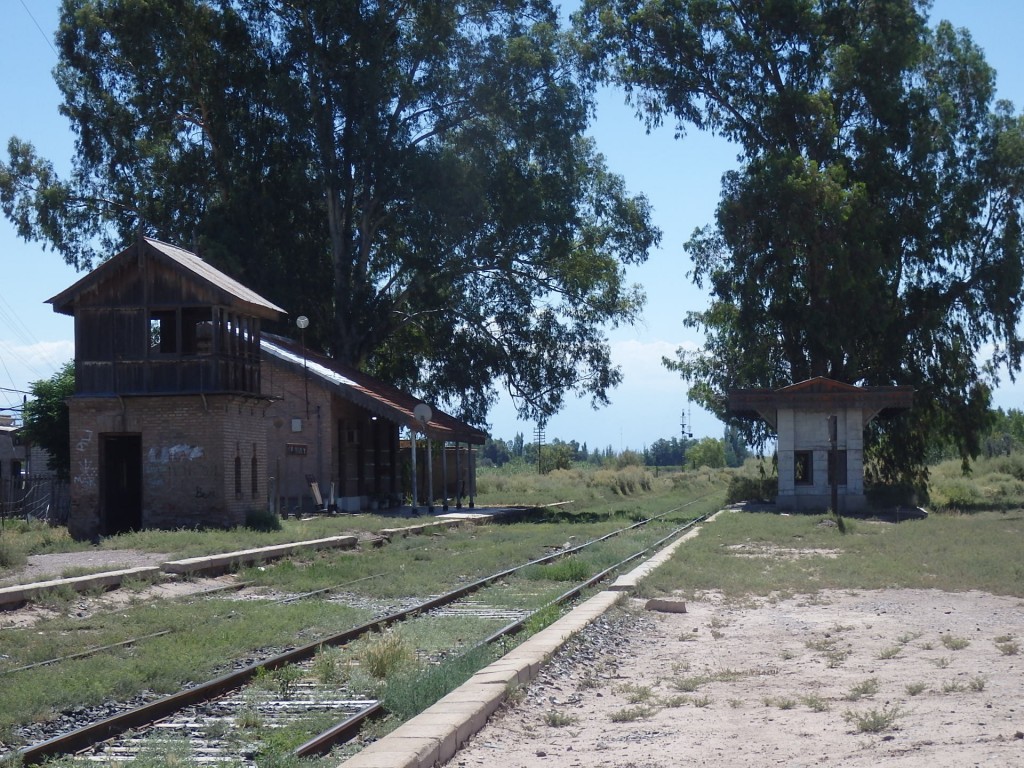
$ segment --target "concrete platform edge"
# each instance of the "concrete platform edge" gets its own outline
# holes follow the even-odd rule
[[[469,680],[420,714],[340,764],[338,768],[432,768],[443,765],[453,758],[462,745],[486,725],[487,720],[502,704],[516,685],[526,685],[536,677],[547,660],[573,636],[609,610],[654,569],[671,557],[678,547],[700,532],[697,526],[641,565],[618,579],[612,587],[595,595],[476,674]],[[439,747],[437,754],[414,750],[410,738],[422,739],[432,734]],[[453,730],[456,736],[453,743],[451,736]],[[707,520],[716,519],[717,513]]]

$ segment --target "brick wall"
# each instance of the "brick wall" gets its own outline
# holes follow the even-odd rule
[[[69,401],[71,421],[71,504],[68,527],[75,538],[91,538],[108,532],[119,510],[111,509],[103,497],[104,439],[113,436],[138,436],[141,441],[141,528],[228,527],[243,524],[247,510],[265,508],[267,494],[266,435],[262,400],[230,395],[105,398],[74,398]]]

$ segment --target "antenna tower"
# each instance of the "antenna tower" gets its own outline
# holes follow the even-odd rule
[[[543,474],[543,464],[542,459],[543,447],[545,439],[545,429],[543,423],[538,423],[535,430],[535,440],[537,448],[537,458],[538,474]]]

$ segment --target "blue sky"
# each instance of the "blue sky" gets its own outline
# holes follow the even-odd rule
[[[681,248],[694,229],[712,221],[722,173],[735,166],[736,150],[722,140],[692,131],[678,141],[671,126],[647,135],[617,91],[605,91],[602,96],[593,133],[611,169],[625,177],[629,190],[646,194],[653,204],[655,223],[664,231],[663,243],[646,264],[630,271],[631,280],[644,286],[648,300],[642,324],[610,331],[614,361],[624,369],[624,383],[611,394],[612,405],[595,412],[586,400],[574,401],[547,423],[546,438],[576,439],[592,448],[641,449],[659,438],[679,435],[682,413],[691,413],[693,435],[720,437],[723,427],[716,418],[686,403],[684,381],[661,366],[662,356],[672,356],[679,346],[699,347],[703,339],[681,324],[685,312],[705,308],[708,297],[688,282],[689,259]],[[73,353],[73,322],[43,303],[81,277],[56,254],[19,239],[10,223],[0,216],[0,258],[4,267],[0,281],[0,409],[18,408],[30,382],[50,377]],[[0,34],[0,142],[14,135],[29,141],[60,170],[68,167],[73,150],[73,137],[58,110],[60,97],[51,75],[57,57],[51,46],[58,15],[58,3],[33,0],[4,0]],[[1024,4],[1018,0],[941,0],[932,6],[932,21],[944,18],[969,29],[998,73],[999,97],[1011,100],[1019,112],[1024,106],[1024,67],[1019,50],[1024,23]],[[522,431],[529,441],[536,425],[518,421],[510,404],[504,400],[491,414],[492,435],[508,439]],[[996,394],[997,406],[1022,408],[1024,387],[1005,381]]]

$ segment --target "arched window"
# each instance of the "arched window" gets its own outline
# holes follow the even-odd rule
[[[253,451],[250,464],[251,466],[251,498],[255,499],[258,495],[258,462],[256,454],[256,445],[253,443]]]

